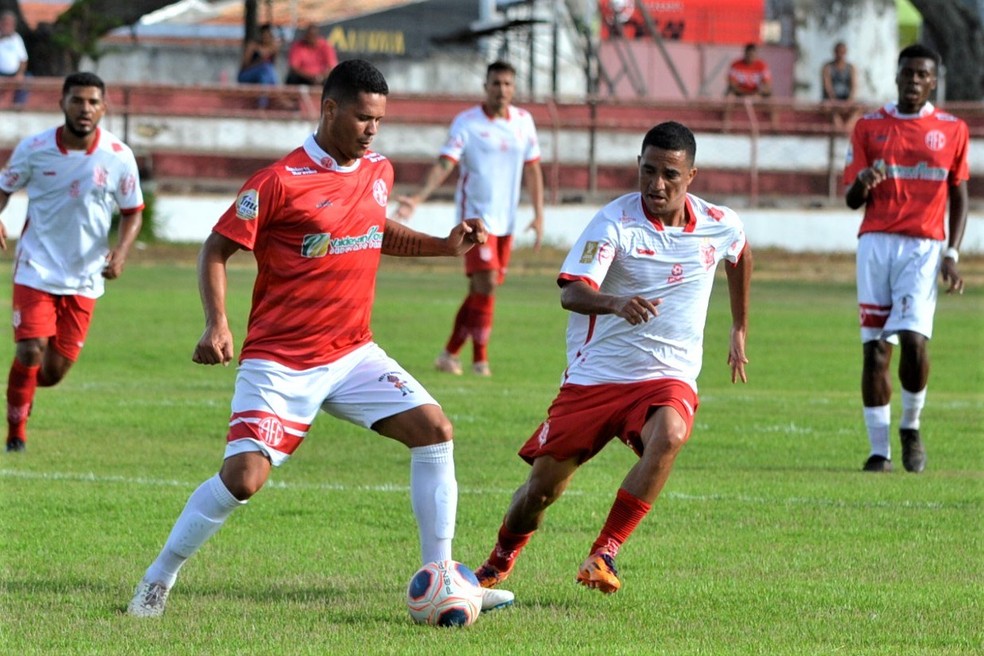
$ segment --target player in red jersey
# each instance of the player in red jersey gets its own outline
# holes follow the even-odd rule
[[[968,126],[961,120],[934,107],[929,99],[936,86],[940,56],[934,51],[918,44],[902,49],[898,59],[897,82],[898,100],[860,118],[853,132],[844,175],[847,205],[853,209],[865,206],[857,253],[857,282],[861,337],[863,343],[862,398],[871,451],[863,471],[891,472],[890,428],[892,387],[889,369],[894,344],[900,345],[899,379],[901,384],[902,414],[899,431],[905,470],[923,472],[926,457],[920,434],[920,416],[925,402],[930,366],[927,344],[932,335],[937,296],[936,277],[939,273],[949,292],[963,293],[964,282],[958,270],[959,251],[966,223],[968,202]],[[949,207],[948,230],[944,222]]]
[[[687,192],[697,170],[694,166],[696,143],[692,132],[680,123],[666,122],[653,127],[645,136],[637,162],[639,190],[612,201],[596,214],[566,257],[558,277],[561,305],[571,312],[567,333],[568,364],[560,390],[545,418],[518,453],[531,467],[527,481],[516,490],[499,530],[495,547],[476,575],[483,586],[493,588],[510,575],[518,555],[541,524],[548,507],[561,496],[578,469],[614,439],[622,440],[639,458],[623,479],[605,522],[577,574],[578,583],[610,594],[622,587],[614,561],[618,551],[651,509],[672,471],[675,459],[689,438],[698,404],[697,380],[702,364],[704,327],[717,265],[725,259],[732,317],[728,361],[733,382],[746,381],[745,352],[752,258],[741,221],[731,209],[711,204]]]
[[[159,555],[145,573],[127,610],[132,616],[160,616],[180,568],[223,523],[264,485],[272,467],[283,464],[303,441],[319,409],[405,444],[410,450],[412,507],[417,521],[423,563],[450,559],[457,498],[452,445],[452,426],[438,404],[415,379],[371,340],[370,317],[380,256],[458,256],[487,237],[481,220],[467,220],[455,226],[446,239],[431,236],[386,219],[385,210],[394,175],[390,161],[369,149],[385,113],[388,85],[380,72],[368,62],[350,59],[333,69],[324,85],[318,129],[301,147],[251,177],[205,241],[199,259],[199,285],[206,318],[205,330],[192,356],[197,364],[228,364],[234,357],[233,339],[226,316],[227,260],[239,250],[252,250],[258,267],[246,337],[241,352],[224,459],[219,473],[202,484],[189,499]],[[511,603],[514,595],[483,596],[484,610]]]

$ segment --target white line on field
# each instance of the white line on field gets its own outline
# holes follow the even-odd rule
[[[978,506],[970,502],[943,502],[900,500],[861,500],[799,497],[775,498],[740,495],[714,494],[704,495],[667,491],[662,494],[663,499],[696,502],[734,502],[752,505],[776,505],[799,506],[930,509],[955,509]],[[105,483],[144,486],[193,488],[200,484],[185,481],[136,477],[97,475],[91,472],[37,472],[0,469],[0,478],[34,480],[68,481],[100,484]],[[269,480],[264,487],[283,490],[356,491],[409,493],[408,486],[392,484],[372,485],[354,485],[323,483],[284,482]],[[514,490],[491,488],[470,488],[466,486],[458,488],[461,494],[497,494],[505,496],[511,495]],[[584,491],[570,490],[565,494],[577,496],[592,494]],[[606,492],[597,494],[610,495]]]

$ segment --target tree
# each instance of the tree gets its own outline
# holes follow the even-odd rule
[[[984,99],[984,30],[982,26],[982,17],[971,7],[961,0],[910,0],[923,17],[924,39],[940,52],[946,67],[946,100],[957,101],[967,100],[972,101]]]
[[[133,25],[144,15],[174,3],[175,0],[77,0],[51,24],[43,23],[33,30],[25,24],[18,0],[0,0],[0,10],[13,10],[18,17],[18,30],[24,39],[29,54],[29,70],[33,75],[48,76],[62,76],[77,69],[83,56],[99,57],[99,39],[117,27]]]

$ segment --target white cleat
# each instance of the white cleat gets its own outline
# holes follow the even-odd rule
[[[137,617],[159,617],[163,615],[170,588],[159,582],[152,582],[142,579],[135,590],[134,596],[127,608],[127,614]]]
[[[514,602],[515,596],[511,591],[496,589],[483,588],[482,605],[481,613],[497,610],[511,606]]]

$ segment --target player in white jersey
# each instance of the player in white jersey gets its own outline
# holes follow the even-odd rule
[[[65,117],[64,125],[27,137],[18,144],[0,175],[0,213],[5,208],[12,193],[25,188],[29,198],[26,221],[15,252],[13,303],[13,320],[16,354],[8,376],[6,451],[22,451],[26,443],[26,426],[37,387],[50,387],[61,381],[79,357],[97,299],[104,293],[104,280],[118,278],[142,224],[143,200],[136,161],[129,147],[98,125],[105,112],[105,84],[92,73],[75,73],[65,78],[60,105]],[[116,247],[110,249],[109,236],[113,212],[118,208],[121,216]],[[0,221],[0,246],[6,251],[6,229]]]
[[[485,84],[486,98],[484,102],[461,113],[453,121],[448,138],[419,191],[414,195],[400,197],[396,218],[408,221],[416,207],[441,185],[457,164],[461,168],[455,195],[457,219],[482,218],[490,236],[486,244],[465,253],[465,270],[469,280],[469,292],[456,315],[452,330],[444,349],[435,362],[437,370],[460,375],[462,370],[458,354],[469,338],[473,342],[473,373],[487,377],[491,372],[488,357],[488,345],[493,322],[495,289],[504,282],[510,257],[524,170],[526,174],[527,188],[534,210],[534,218],[526,228],[535,234],[534,249],[540,249],[543,231],[543,182],[537,133],[531,114],[511,104],[515,91],[515,70],[510,64],[499,61],[488,65]]]
[[[690,436],[697,405],[696,380],[701,366],[703,333],[715,268],[725,259],[732,317],[728,360],[734,381],[745,381],[745,343],[752,262],[741,221],[730,209],[714,206],[686,192],[695,175],[696,140],[689,129],[676,121],[657,125],[646,134],[638,160],[639,190],[612,201],[593,218],[566,258],[559,277],[562,306],[572,313],[567,333],[568,363],[560,390],[546,417],[518,454],[533,466],[526,482],[515,492],[490,556],[476,572],[482,586],[495,587],[509,575],[521,550],[540,526],[547,508],[561,496],[577,469],[617,437],[640,457],[624,478],[603,527],[576,576],[580,584],[612,594],[621,587],[614,560],[620,548],[649,511],[669,477],[675,458]]]

